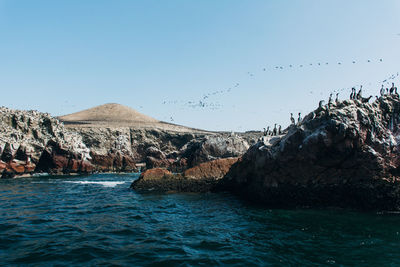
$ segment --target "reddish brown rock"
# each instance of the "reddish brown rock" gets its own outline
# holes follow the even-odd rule
[[[62,146],[54,141],[50,140],[42,153],[38,163],[35,170],[37,172],[43,172],[61,174],[78,173],[85,172],[83,173],[91,172],[93,169],[90,162],[86,160],[81,158],[81,155],[72,152]]]
[[[168,178],[173,176],[173,174],[169,171],[165,169],[159,168],[152,168],[154,169],[149,169],[142,173],[141,172],[140,179],[156,179],[154,180]]]
[[[79,169],[78,169],[80,173],[92,173],[94,171],[94,167],[89,161],[81,160],[79,167]]]
[[[184,172],[184,177],[188,178],[199,179],[220,179],[224,177],[229,170],[232,165],[237,162],[238,158],[237,157],[235,158],[229,158],[219,159],[208,162],[202,163],[192,168],[188,169]]]
[[[91,153],[91,162],[94,166],[95,170],[105,172],[111,171],[122,172],[132,172],[137,171],[136,165],[134,160],[131,156],[127,155],[118,152],[116,153],[109,153],[106,155],[102,155]]]
[[[24,166],[25,168],[25,173],[30,173],[30,174],[34,172],[36,167],[37,166],[33,163],[29,162]]]
[[[110,154],[102,155],[94,153],[91,153],[91,161],[97,170],[102,171],[112,171],[113,167],[114,157],[111,155]]]
[[[127,172],[136,172],[137,170],[137,168],[134,159],[132,157],[125,155],[123,156],[122,165],[122,169],[120,170]]]
[[[198,165],[185,171],[184,174],[172,174],[169,170],[158,168],[150,169],[141,174],[138,180],[134,181],[131,187],[136,190],[147,191],[158,191],[197,192],[203,192],[212,191],[218,183],[218,180],[222,178],[227,173],[229,169],[237,160],[237,158],[226,158],[224,159],[219,159],[204,163]]]
[[[0,174],[6,169],[7,165],[6,163],[0,160]]]
[[[7,166],[7,171],[10,172],[17,174],[21,174],[25,173],[25,167],[26,163],[25,161],[13,160],[9,162]]]

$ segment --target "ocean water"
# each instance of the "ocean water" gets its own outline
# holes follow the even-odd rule
[[[227,193],[187,194],[141,194],[129,189],[130,183],[137,178],[137,174],[123,175],[108,174],[79,177],[48,177],[0,180],[0,265],[25,266],[212,266],[220,265],[249,266],[287,265],[312,266],[318,265],[333,266],[400,266],[400,215],[395,213],[368,213],[339,210],[271,210],[242,201]]]

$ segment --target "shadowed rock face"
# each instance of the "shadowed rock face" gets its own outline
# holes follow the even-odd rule
[[[47,145],[43,152],[37,165],[35,171],[38,172],[44,172],[56,174],[82,173],[88,173],[92,172],[94,168],[90,162],[81,155],[77,153],[74,153],[61,145],[51,140],[50,140]]]
[[[400,116],[400,102],[397,96],[387,96],[378,100],[371,104],[362,103],[356,100],[343,102],[318,109],[306,116],[300,125],[290,127],[286,135],[266,139],[252,146],[244,156],[235,164],[224,178],[221,184],[221,188],[228,188],[248,198],[268,205],[285,206],[328,206],[351,207],[365,209],[400,209],[400,146]]]

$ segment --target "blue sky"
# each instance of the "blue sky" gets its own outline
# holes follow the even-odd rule
[[[308,113],[317,106],[320,99],[328,99],[330,91],[341,90],[340,98],[348,98],[351,86],[363,85],[365,95],[376,95],[384,79],[400,71],[400,1],[339,1],[311,1],[224,0],[114,1],[90,0],[82,1],[0,0],[0,105],[21,109],[35,109],[57,115],[66,114],[106,103],[121,103],[158,119],[204,129],[241,131],[261,128],[277,123],[288,126],[290,113]],[[206,104],[200,108],[199,101]]]

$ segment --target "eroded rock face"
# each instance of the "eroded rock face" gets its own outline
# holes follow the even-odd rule
[[[74,153],[55,141],[50,140],[44,150],[36,167],[35,172],[43,172],[55,174],[83,173],[88,173],[92,172],[94,168],[88,160],[78,153]]]
[[[306,116],[300,125],[289,127],[288,134],[264,140],[252,146],[244,156],[235,164],[224,178],[221,186],[232,190],[250,199],[270,205],[285,206],[328,206],[351,207],[365,209],[400,209],[400,129],[400,102],[397,96],[387,96],[380,99],[371,104],[362,103],[356,100],[345,101],[318,109]]]
[[[238,158],[225,158],[223,159],[219,159],[204,163],[202,163],[192,168],[188,169],[183,173],[174,174],[165,169],[157,168],[147,170],[143,173],[141,175],[138,180],[134,181],[131,186],[133,189],[141,191],[158,191],[165,192],[169,191],[186,192],[205,192],[212,191],[217,186],[218,182],[228,171],[232,165],[236,162]]]
[[[118,151],[122,151],[124,155],[131,157],[133,161],[146,163],[146,169],[157,168],[166,168],[174,172],[181,172],[198,164],[220,158],[235,157],[239,156],[245,153],[249,146],[246,140],[240,136],[220,133],[214,133],[201,131],[195,132],[176,132],[157,129],[138,129],[126,127],[113,128],[89,127],[71,127],[70,130],[78,132],[82,137],[83,142],[90,148],[93,159],[92,163],[107,161],[108,157]],[[110,167],[113,164],[107,163]]]
[[[246,140],[239,136],[235,135],[226,136],[220,135],[211,135],[204,138],[200,140],[194,140],[186,145],[182,151],[182,155],[181,157],[186,159],[188,167],[193,167],[199,164],[221,158],[237,157],[242,155],[248,150],[249,146]]]
[[[10,109],[2,107],[0,109],[0,135],[1,159],[6,165],[2,172],[2,177],[13,177],[17,175],[27,174],[31,174],[36,171],[36,166],[41,160],[43,153],[50,142],[57,143],[70,153],[74,154],[82,160],[90,160],[89,150],[83,142],[79,134],[67,130],[62,123],[48,114],[35,111],[23,111]],[[84,165],[79,168],[87,170],[89,167]]]

